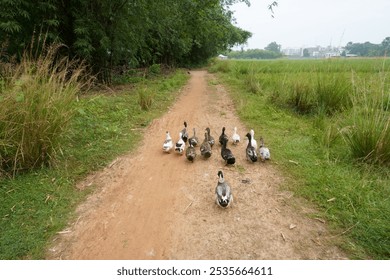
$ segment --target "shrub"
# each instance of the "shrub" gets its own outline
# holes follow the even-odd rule
[[[231,63],[230,65],[229,61],[216,61],[209,69],[210,72],[213,73],[219,72],[226,73],[230,72],[231,70]]]
[[[315,90],[316,94],[318,110],[323,113],[330,115],[342,110],[351,106],[351,97],[350,99],[352,88],[350,82],[342,77],[334,75],[334,76],[330,78],[322,77],[318,77],[316,86]]]
[[[67,126],[73,114],[73,103],[82,85],[80,81],[84,68],[75,61],[70,61],[65,58],[58,58],[58,51],[62,45],[53,45],[42,52],[40,56],[34,58],[26,52],[19,64],[11,67],[2,64],[0,68],[2,80],[2,85],[0,89],[0,170],[14,173],[20,170],[31,169],[38,166],[50,164],[56,153],[61,150],[61,139],[66,131]]]
[[[297,80],[294,84],[290,91],[289,95],[288,102],[294,109],[296,111],[301,114],[306,114],[311,113],[315,105],[315,100],[313,96],[313,90],[311,85],[305,82],[303,82],[299,80]]]
[[[255,72],[252,67],[250,70],[249,68],[249,72],[245,77],[247,86],[249,91],[254,94],[260,93],[262,89],[261,88],[260,82],[256,75],[256,72]]]
[[[344,131],[344,137],[353,157],[368,162],[383,164],[390,164],[390,112],[386,111],[384,105],[388,103],[388,94],[381,94],[373,92],[368,85],[361,85],[354,96],[353,101],[353,107],[350,120]]]
[[[150,109],[152,105],[153,101],[154,98],[152,93],[145,88],[138,91],[138,102],[142,110],[146,110],[146,111]]]
[[[150,66],[149,65],[148,72],[153,75],[157,75],[161,74],[161,65],[159,64],[154,64]]]

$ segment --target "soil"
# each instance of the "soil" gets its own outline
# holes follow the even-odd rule
[[[119,157],[103,170],[90,176],[78,184],[78,188],[94,188],[94,192],[78,207],[75,218],[66,229],[58,233],[47,253],[47,259],[176,259],[345,259],[346,255],[337,247],[339,243],[338,236],[331,236],[324,220],[315,218],[316,210],[305,201],[294,196],[293,192],[282,189],[284,180],[273,161],[251,163],[246,160],[244,135],[251,129],[242,124],[236,114],[234,105],[223,86],[217,83],[214,77],[205,71],[191,71],[189,83],[183,88],[178,99],[166,114],[155,120],[145,129],[144,137],[135,152]],[[222,127],[226,127],[227,134],[231,136],[235,126],[242,140],[237,146],[227,144],[237,158],[235,166],[227,166],[220,155],[220,145],[216,142],[211,158],[203,160],[197,147],[198,156],[193,163],[173,152],[166,154],[162,150],[166,130],[170,131],[173,141],[177,141],[184,121],[187,121],[190,137],[195,126],[199,138],[203,141],[205,128],[210,127],[212,135],[218,140]],[[217,184],[219,170],[223,170],[225,179],[231,185],[234,198],[233,206],[223,210],[215,204],[215,188]],[[272,150],[272,143],[268,143],[272,153],[278,152]],[[255,139],[261,136],[255,131]]]

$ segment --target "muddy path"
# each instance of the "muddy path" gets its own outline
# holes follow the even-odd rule
[[[190,79],[176,102],[165,115],[153,121],[145,131],[143,140],[135,152],[118,158],[102,171],[91,175],[79,184],[79,188],[94,187],[96,191],[76,210],[76,218],[55,239],[47,254],[47,259],[324,259],[343,259],[347,257],[336,247],[337,239],[330,235],[323,220],[312,218],[315,211],[291,193],[280,188],[283,180],[272,162],[251,164],[245,160],[245,140],[237,146],[228,145],[236,157],[236,166],[226,166],[220,155],[220,147],[217,143],[213,148],[213,156],[207,160],[202,159],[199,154],[194,163],[188,162],[184,156],[163,153],[161,148],[165,137],[165,131],[169,130],[174,141],[178,140],[178,134],[186,119],[191,133],[194,126],[202,140],[204,128],[210,127],[212,135],[218,139],[222,126],[226,127],[227,134],[231,136],[235,125],[242,139],[249,129],[242,124],[238,118],[231,100],[222,85],[216,85],[215,78],[205,71],[192,71]],[[235,200],[232,208],[222,209],[215,205],[214,196],[218,170],[223,170],[227,181],[232,185]],[[255,138],[261,135],[256,131]]]

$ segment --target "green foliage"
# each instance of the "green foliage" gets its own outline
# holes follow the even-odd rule
[[[390,224],[388,218],[390,211],[388,200],[390,193],[389,150],[390,144],[389,85],[390,60],[341,60],[295,61],[289,60],[248,62],[240,61],[228,61],[229,65],[224,67],[231,69],[253,69],[262,87],[262,94],[252,94],[248,87],[246,77],[251,72],[239,71],[222,71],[217,74],[223,82],[229,84],[231,93],[241,119],[250,127],[261,133],[273,153],[273,163],[289,178],[284,186],[316,205],[318,212],[311,216],[328,220],[333,235],[343,238],[341,245],[353,259],[390,259]],[[344,96],[335,104],[327,100],[327,96],[338,99],[338,95]],[[294,110],[288,105],[294,95]],[[302,108],[303,114],[296,108]],[[214,70],[219,68],[213,64]]]
[[[368,57],[381,56],[385,56],[389,54],[390,46],[390,37],[386,37],[382,42],[381,44],[375,44],[368,42],[362,43],[358,43],[348,42],[348,43],[345,48],[347,54],[354,54],[360,56]]]
[[[281,54],[281,45],[280,45],[275,42],[271,42],[271,43],[267,45],[264,49],[275,53],[277,54]]]
[[[25,53],[19,65],[10,67],[6,64],[0,66],[3,83],[0,94],[0,171],[14,172],[50,164],[60,150],[62,145],[61,141],[66,131],[67,126],[73,114],[73,104],[81,87],[80,77],[84,70],[83,66],[78,66],[76,61],[72,62],[66,59],[58,59],[53,65],[53,60],[61,46],[52,46],[36,59]]]
[[[236,2],[249,2],[247,1],[218,1],[169,0],[159,1],[149,0],[137,1],[111,0],[51,1],[38,1],[1,0],[0,21],[0,46],[6,45],[7,56],[20,55],[27,46],[24,42],[28,42],[40,32],[47,35],[48,43],[58,40],[69,48],[65,53],[71,57],[81,58],[88,62],[100,79],[111,83],[111,70],[117,66],[134,67],[147,67],[154,64],[185,65],[198,65],[205,62],[211,57],[230,48],[235,45],[245,43],[251,34],[233,25],[232,13],[228,7]]]
[[[282,57],[282,55],[280,52],[276,52],[272,50],[252,49],[247,49],[249,50],[241,51],[232,51],[227,54],[229,58],[238,59],[274,59]]]

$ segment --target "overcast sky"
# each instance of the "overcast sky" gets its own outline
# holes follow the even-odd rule
[[[249,7],[242,3],[236,4],[231,7],[238,26],[253,33],[252,37],[244,48],[249,49],[258,48],[262,49],[275,40],[283,48],[294,47],[329,46],[345,46],[348,42],[363,43],[367,41],[378,44],[382,42],[385,37],[390,37],[390,0],[278,0],[279,4],[274,10],[274,19],[267,7],[274,0],[251,0],[251,6]]]

